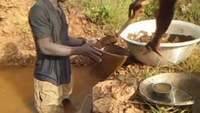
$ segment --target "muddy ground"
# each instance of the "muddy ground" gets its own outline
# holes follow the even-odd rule
[[[5,65],[17,65],[17,66],[21,65],[25,66],[34,64],[35,58],[35,47],[33,41],[32,35],[28,23],[28,11],[33,4],[35,0],[1,0],[0,3],[0,60],[0,64]],[[200,60],[199,62],[200,54],[200,49],[196,48],[192,56],[186,61],[177,66],[165,67],[152,67],[143,65],[138,62],[132,59],[119,69],[115,71],[113,75],[109,77],[109,79],[118,80],[124,82],[131,82],[135,80],[135,78],[140,81],[147,77],[157,73],[166,72],[181,72],[185,71],[190,72],[200,72]],[[98,38],[99,39],[106,36],[104,31],[98,26],[93,23],[92,24],[79,8],[66,4],[64,7],[66,15],[68,15],[70,22],[70,35],[76,37],[84,37],[88,39]],[[84,59],[79,57],[72,61],[76,64],[80,63],[81,65],[89,62],[89,60],[85,61],[81,60]],[[126,45],[123,41],[118,39],[117,44],[123,47],[126,47]],[[130,108],[132,107],[134,106],[130,106]]]

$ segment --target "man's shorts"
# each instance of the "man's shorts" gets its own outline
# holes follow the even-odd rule
[[[58,86],[55,85],[49,82],[45,81],[41,81],[37,79],[34,79],[34,92],[35,106],[36,108],[39,113],[64,113],[63,105],[62,102],[64,99],[68,99],[72,92],[72,83],[62,85]]]

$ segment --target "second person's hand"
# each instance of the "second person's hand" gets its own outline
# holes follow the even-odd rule
[[[146,46],[147,49],[154,52],[160,56],[162,56],[159,49],[160,49],[160,42],[156,41],[153,40],[153,41],[148,42]]]

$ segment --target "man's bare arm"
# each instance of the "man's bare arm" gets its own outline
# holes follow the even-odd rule
[[[47,37],[46,38],[42,38],[37,41],[39,48],[42,53],[46,55],[59,56],[65,56],[78,55],[82,55],[90,57],[92,59],[97,62],[101,62],[102,59],[101,58],[102,53],[94,48],[90,46],[87,44],[85,44],[73,47],[74,46],[67,46],[59,44],[53,43],[51,39],[52,38]]]
[[[156,18],[156,28],[157,26],[156,30],[154,40],[160,40],[162,34],[164,34],[168,28],[173,18],[175,8],[175,4],[177,0],[160,0],[158,14]]]
[[[38,45],[40,50],[43,54],[55,56],[68,56],[76,54],[79,54],[79,50],[78,52],[79,47],[75,47],[67,46],[59,44],[53,43],[50,37],[45,37],[47,38],[42,38],[37,40]]]
[[[159,51],[160,41],[162,36],[167,30],[172,20],[174,15],[175,5],[177,0],[159,0],[159,8],[158,13],[156,17],[156,29],[155,34],[153,38],[147,45],[147,47],[151,49],[160,55]]]
[[[159,0],[159,8],[158,12],[156,16],[156,29],[155,34],[151,41],[148,43],[146,47],[150,49],[159,54],[160,54],[159,51],[160,41],[163,34],[165,33],[169,26],[173,18],[175,7],[175,3],[176,5],[177,0]],[[130,3],[129,10],[129,18],[133,18],[135,14],[142,6],[142,2],[146,1],[144,0],[134,0],[134,1],[131,5]]]

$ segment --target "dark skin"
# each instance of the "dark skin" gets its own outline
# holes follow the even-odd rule
[[[159,51],[161,38],[162,36],[167,30],[173,18],[175,7],[175,3],[176,5],[177,0],[159,0],[159,8],[158,12],[156,16],[156,29],[155,34],[150,42],[148,42],[146,46],[148,50],[151,50],[155,52],[159,55],[161,55]],[[135,0],[131,5],[130,3],[129,10],[129,19],[133,18],[134,17],[136,12],[142,7],[142,2],[145,0]]]

